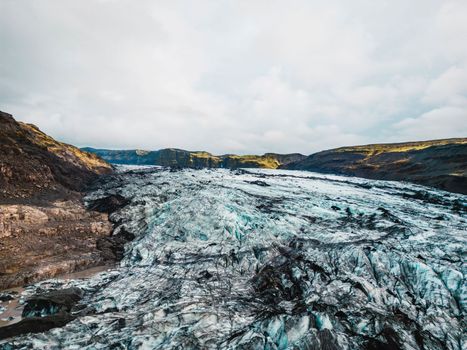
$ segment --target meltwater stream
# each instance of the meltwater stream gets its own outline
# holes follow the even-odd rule
[[[119,268],[98,275],[86,281],[45,282],[51,288],[79,287],[86,293],[75,313],[79,316],[65,327],[7,340],[0,347],[18,349],[371,349],[466,349],[467,269],[465,258],[467,243],[466,197],[404,183],[375,181],[302,172],[255,170],[197,170],[131,169],[104,179],[86,198],[88,203],[113,195],[121,195],[130,201],[127,205],[110,216],[116,224],[115,235],[124,230],[136,237],[127,245]]]

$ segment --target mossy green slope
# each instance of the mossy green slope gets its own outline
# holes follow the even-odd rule
[[[305,156],[297,153],[293,154],[281,154],[269,153],[262,155],[236,155],[232,154],[222,155],[214,155],[208,152],[200,151],[189,151],[171,148],[163,149],[156,151],[128,150],[111,150],[87,148],[83,148],[83,150],[94,153],[106,160],[112,163],[119,164],[142,165],[152,165],[193,168],[265,168],[274,169],[294,161],[303,160]]]
[[[429,186],[435,187],[449,191],[467,194],[467,138],[448,139],[388,144],[377,144],[337,148],[313,154],[302,160],[282,167],[287,169],[304,170],[355,176],[373,179],[407,181]]]

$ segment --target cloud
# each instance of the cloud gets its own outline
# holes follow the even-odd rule
[[[467,48],[464,43],[464,39],[467,34],[467,23],[466,19],[467,9],[467,2],[463,0],[448,0],[443,2],[441,7],[437,15],[435,24],[437,29],[439,32],[439,42],[437,42],[442,50],[446,60],[453,62],[460,60],[465,60],[467,57]]]
[[[424,98],[424,102],[435,105],[437,104],[460,105],[467,106],[467,68],[463,68],[456,66],[450,67],[438,77],[432,80],[428,86]]]
[[[0,109],[13,113],[18,119],[33,122],[55,137],[72,144],[116,148],[149,148],[175,147],[223,153],[299,152],[308,153],[347,144],[412,140],[456,136],[465,131],[461,126],[465,120],[467,48],[462,42],[467,35],[467,6],[464,0],[365,1],[338,1],[298,0],[287,4],[277,1],[169,1],[135,1],[124,0],[77,2],[65,0],[21,1],[0,2]],[[443,125],[442,117],[457,128]]]
[[[415,139],[416,136],[422,134],[427,139],[459,137],[465,137],[467,134],[467,108],[451,107],[441,107],[423,114],[417,118],[408,118],[401,121],[394,125],[399,136],[411,139]]]

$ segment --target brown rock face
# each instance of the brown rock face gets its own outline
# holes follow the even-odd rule
[[[97,265],[103,261],[103,256],[96,246],[96,241],[100,238],[109,236],[113,227],[107,219],[107,214],[86,210],[80,201],[71,200],[46,203],[42,205],[0,205],[0,289],[34,282],[38,280],[78,270]]]
[[[33,125],[15,121],[11,115],[0,111],[0,199],[25,198],[45,196],[49,198],[52,193],[60,197],[70,191],[80,191],[99,174],[111,173],[112,169],[110,165],[95,155],[80,150],[73,146],[58,142],[45,134]]]
[[[82,151],[75,147],[58,142],[43,133],[35,126],[15,121],[11,115],[0,112],[0,290],[14,286],[21,285],[47,278],[97,265],[103,262],[103,253],[96,248],[96,241],[111,234],[112,228],[107,214],[86,210],[83,204],[81,191],[94,179],[103,174],[113,171],[110,165],[96,156]]]

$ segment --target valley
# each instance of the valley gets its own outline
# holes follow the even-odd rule
[[[110,210],[110,221],[115,224],[114,236],[131,236],[124,247],[122,261],[117,269],[99,274],[87,280],[40,282],[30,291],[64,290],[74,288],[81,290],[81,299],[71,310],[72,317],[65,326],[44,333],[27,335],[5,340],[3,346],[13,348],[65,348],[78,345],[81,349],[105,348],[154,349],[203,348],[250,349],[268,348],[385,349],[461,349],[465,347],[464,335],[466,306],[465,256],[466,196],[409,184],[296,171],[274,170],[170,169],[120,167],[116,174],[98,180],[85,197],[86,206]]]

